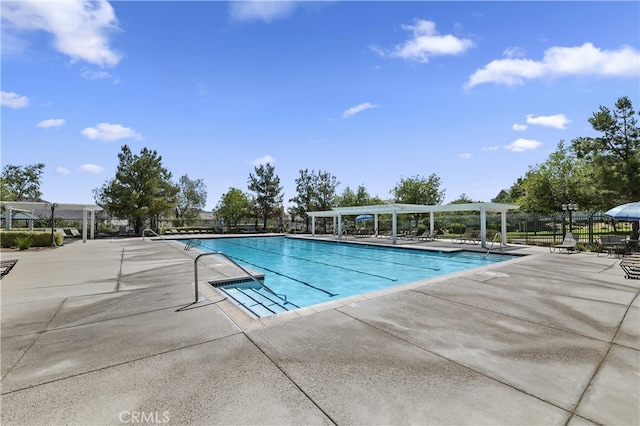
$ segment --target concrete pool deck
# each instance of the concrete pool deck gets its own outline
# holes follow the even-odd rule
[[[546,424],[640,424],[640,280],[625,280],[617,258],[585,253],[552,255],[547,248],[520,246],[512,251],[529,256],[341,303],[257,321],[233,312],[218,291],[203,288],[203,300],[194,302],[193,262],[198,250],[184,251],[178,242],[133,238],[76,242],[53,249],[2,252],[2,260],[18,259],[18,263],[1,281],[1,324],[2,424],[233,424]],[[219,262],[201,266],[200,280],[212,279]]]

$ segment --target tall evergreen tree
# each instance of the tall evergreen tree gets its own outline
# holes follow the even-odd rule
[[[171,173],[162,166],[162,157],[155,152],[143,147],[139,155],[134,155],[128,146],[124,145],[118,155],[119,161],[115,177],[105,182],[102,187],[93,190],[96,203],[115,216],[124,219],[129,219],[134,225],[136,234],[141,233],[146,222],[149,221],[151,227],[157,229],[157,220],[159,216],[171,212],[175,206],[178,187],[171,182]]]
[[[255,194],[255,207],[257,215],[263,220],[263,229],[266,229],[268,219],[273,218],[281,205],[283,200],[282,186],[280,186],[280,178],[275,173],[275,168],[269,162],[265,165],[260,165],[255,167],[255,175],[250,173],[248,181],[248,189]]]

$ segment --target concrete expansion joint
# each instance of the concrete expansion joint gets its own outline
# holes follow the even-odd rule
[[[330,414],[323,409],[309,394],[296,383],[290,375],[284,370],[251,338],[247,333],[243,331],[243,333],[246,337],[257,349],[259,351],[287,378],[293,386],[295,386],[307,399],[331,421],[335,425],[339,424],[332,418]]]
[[[437,352],[432,351],[413,342],[391,333],[374,325],[360,319],[352,316],[344,312],[337,311],[350,318],[360,322],[365,325],[385,334],[393,338],[408,344],[421,350],[471,371],[488,379],[517,391],[562,410],[570,413],[567,409],[551,401],[545,399],[539,396],[490,375],[482,371],[445,356]]]

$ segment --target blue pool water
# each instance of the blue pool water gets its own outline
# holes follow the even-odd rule
[[[289,309],[313,305],[350,296],[374,291],[507,260],[511,256],[464,252],[448,253],[331,242],[313,241],[282,237],[242,237],[232,238],[203,239],[199,247],[203,252],[221,251],[242,266],[265,274],[264,284],[287,301]]]

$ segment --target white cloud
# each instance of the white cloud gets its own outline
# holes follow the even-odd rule
[[[348,118],[367,109],[369,109],[378,107],[378,105],[372,104],[368,102],[366,102],[350,108],[345,111],[344,112],[342,117],[344,118]]]
[[[495,151],[499,149],[499,145],[493,145],[495,146],[483,147],[482,150],[485,151]]]
[[[526,125],[517,123],[512,125],[512,129],[515,131],[523,131],[527,129],[529,127]]]
[[[511,143],[504,148],[514,152],[522,152],[535,149],[541,146],[543,144],[536,140],[519,138]]]
[[[503,55],[508,58],[520,57],[524,57],[526,53],[524,49],[520,47],[509,47],[503,51]]]
[[[17,109],[26,107],[29,103],[29,97],[20,95],[14,92],[9,92],[1,91],[1,102],[2,106],[8,106],[6,107]]]
[[[55,173],[61,175],[67,175],[71,173],[69,169],[62,167],[57,167]]]
[[[553,127],[559,129],[566,129],[566,124],[570,123],[570,119],[569,121],[564,114],[559,114],[548,116],[541,116],[535,117],[530,113],[527,117],[527,123],[532,124],[548,127]]]
[[[35,31],[43,31],[52,35],[54,48],[58,51],[70,57],[73,62],[83,61],[102,66],[116,66],[121,59],[121,55],[111,48],[109,34],[118,29],[118,22],[112,6],[105,0],[88,1],[84,0],[69,0],[60,2],[32,0],[1,2],[1,11],[4,29],[15,36],[21,33]]]
[[[41,128],[46,128],[57,127],[61,126],[65,124],[65,119],[49,119],[41,121],[37,125],[36,123],[36,127]]]
[[[84,164],[80,166],[79,166],[77,170],[82,173],[86,173],[95,174],[102,172],[104,168],[98,165],[92,164]]]
[[[472,154],[470,153],[461,153],[460,155],[459,153],[459,158],[467,160],[471,158],[472,156]]]
[[[131,128],[125,127],[120,124],[100,123],[93,127],[84,128],[81,133],[86,137],[90,139],[98,139],[106,141],[113,141],[121,139],[130,138],[138,140],[142,139],[142,135],[141,135]]]
[[[276,19],[286,18],[291,15],[300,2],[292,1],[270,1],[259,0],[255,1],[234,1],[229,3],[229,14],[233,20],[242,21],[252,21],[261,20],[265,22],[270,22]]]
[[[629,46],[623,46],[617,50],[601,50],[590,43],[586,43],[581,46],[571,47],[552,47],[546,50],[542,61],[537,61],[530,59],[509,57],[492,61],[469,77],[466,87],[470,88],[480,84],[491,83],[509,85],[522,85],[527,80],[568,76],[589,76],[612,77],[638,76],[640,68],[640,52]]]
[[[86,67],[83,67],[80,74],[83,79],[90,80],[112,80],[114,84],[118,84],[121,80],[117,77],[108,72],[103,70],[98,71],[92,70]]]
[[[414,20],[414,25],[402,25],[402,29],[412,32],[413,37],[401,44],[397,45],[391,50],[380,48],[376,46],[369,47],[382,56],[395,57],[425,63],[427,63],[431,56],[442,55],[456,55],[462,53],[475,45],[471,39],[458,38],[452,35],[439,35],[436,31],[435,23],[431,21],[421,20]]]
[[[252,164],[255,166],[263,165],[268,163],[273,165],[276,161],[275,158],[269,155],[265,155],[265,156],[257,158],[252,161]]]

